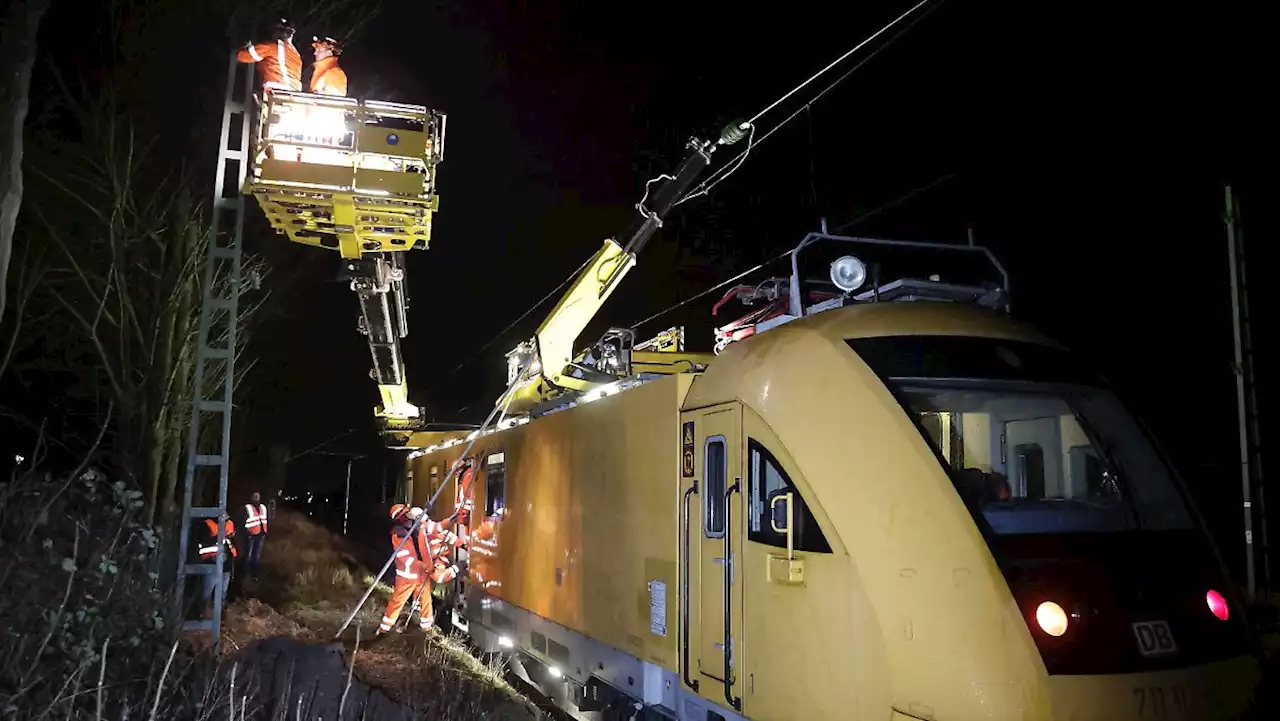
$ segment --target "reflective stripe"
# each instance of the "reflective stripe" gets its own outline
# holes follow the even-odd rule
[[[408,555],[412,552],[406,549],[402,549],[396,553],[396,558],[403,557]]]
[[[283,40],[277,40],[277,58],[279,65],[281,78],[287,83],[289,76],[287,68],[286,59]]]
[[[266,507],[262,504],[245,504],[246,516],[245,528],[251,532],[251,535],[259,535],[251,531],[265,528],[267,524]]]
[[[247,49],[251,57],[255,62],[263,60],[263,57],[257,51],[255,46],[251,43],[247,45]]]
[[[217,550],[216,546],[199,547],[199,553],[202,555],[215,553]]]
[[[415,573],[405,571],[397,570],[396,572],[396,576],[408,579],[417,579],[418,575]]]
[[[395,619],[385,615],[382,618],[382,624],[393,624]]]

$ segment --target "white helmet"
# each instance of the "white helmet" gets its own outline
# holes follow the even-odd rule
[[[409,510],[409,516],[416,519],[423,514],[423,508],[415,506]]]

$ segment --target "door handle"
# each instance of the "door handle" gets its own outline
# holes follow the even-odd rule
[[[723,682],[725,700],[737,711],[741,711],[741,699],[734,696],[732,690],[731,664],[732,660],[732,567],[731,496],[740,489],[741,478],[736,478],[735,483],[728,487],[724,494],[724,560],[724,576],[723,607],[724,629],[723,660],[724,669]]]
[[[690,588],[689,584],[690,570],[690,497],[698,492],[698,483],[695,479],[683,495],[681,510],[681,525],[680,532],[682,548],[680,575],[679,608],[681,631],[681,664],[684,683],[696,692],[699,688],[699,680],[690,678],[689,672],[690,642],[690,620]]]

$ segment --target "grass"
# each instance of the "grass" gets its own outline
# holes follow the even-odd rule
[[[167,616],[169,604],[163,576],[174,567],[173,541],[143,523],[141,493],[133,484],[79,469],[63,474],[28,470],[0,485],[0,719],[30,721],[55,719],[207,721],[294,718],[295,689],[309,694],[322,680],[287,668],[284,688],[274,684],[280,676],[278,660],[263,666],[263,647],[282,648],[299,659],[329,657],[324,688],[339,687],[348,714],[374,699],[383,704],[364,718],[404,718],[406,704],[416,717],[482,721],[531,718],[530,704],[505,683],[501,666],[487,667],[468,654],[461,640],[411,631],[370,647],[368,641],[392,589],[380,583],[339,647],[341,659],[328,652],[336,629],[373,579],[370,569],[386,559],[352,545],[298,514],[283,513],[273,521],[258,584],[246,584],[225,611],[220,654],[212,654],[207,636],[176,634]]]
[[[385,560],[354,546],[300,514],[284,510],[272,520],[271,533],[264,548],[259,582],[244,584],[242,597],[230,603],[223,625],[223,653],[233,655],[257,639],[284,636],[308,643],[329,643],[340,625],[374,579],[368,567]],[[393,589],[380,581],[343,638],[344,655],[355,679],[381,690],[390,698],[436,719],[483,719],[532,718],[531,705],[505,681],[505,667],[483,663],[468,652],[464,640],[433,632],[423,635],[414,624],[404,634],[395,633],[373,645],[369,643]]]

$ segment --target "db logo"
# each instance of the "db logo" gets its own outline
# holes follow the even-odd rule
[[[1161,656],[1176,653],[1177,649],[1168,623],[1164,621],[1150,621],[1132,624],[1139,652],[1142,656],[1147,657]]]

